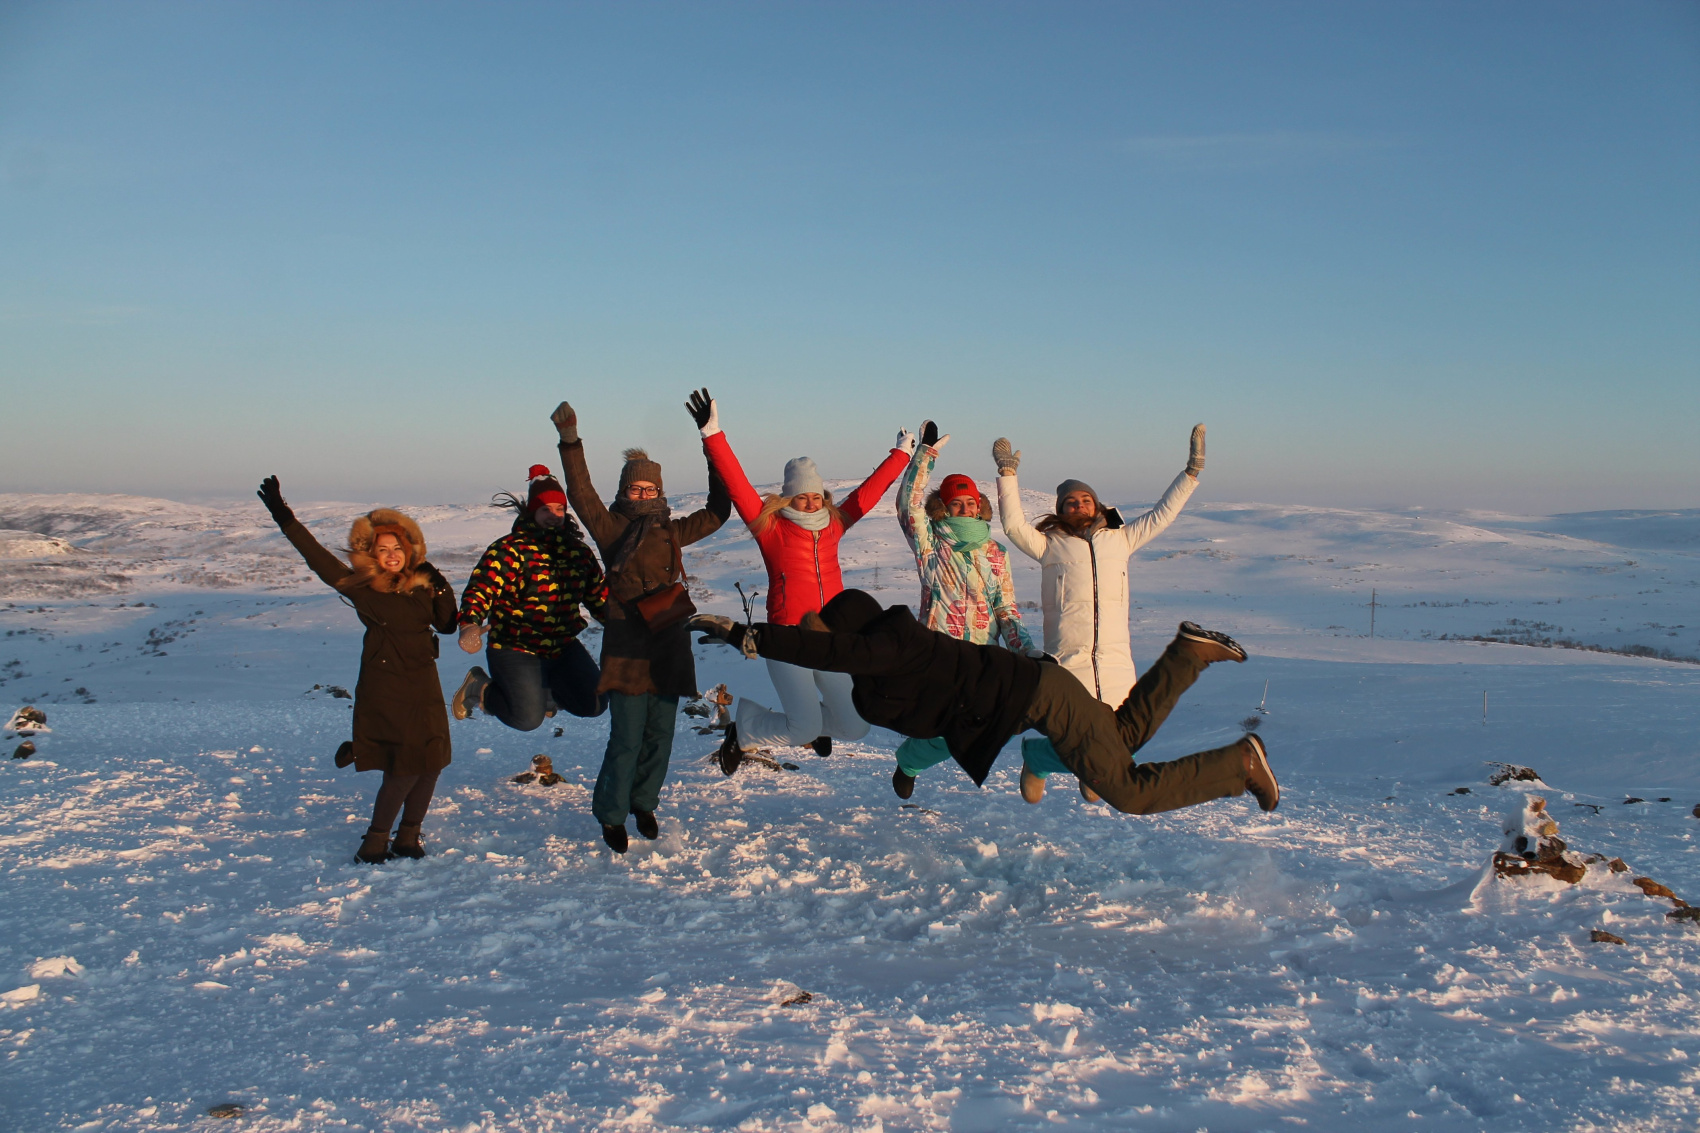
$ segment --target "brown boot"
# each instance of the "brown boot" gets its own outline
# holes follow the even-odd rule
[[[1080,794],[1087,803],[1097,803],[1101,801],[1101,797],[1095,792],[1083,781],[1079,785]]]
[[[1253,795],[1264,812],[1273,811],[1279,804],[1280,788],[1268,761],[1266,747],[1257,735],[1249,734],[1240,742],[1245,754],[1245,766],[1247,777],[1246,790]]]
[[[396,856],[389,852],[389,836],[387,831],[370,827],[364,836],[360,847],[356,854],[356,860],[368,864],[380,864],[391,860]]]
[[[453,717],[458,720],[468,719],[474,709],[482,709],[485,690],[491,682],[489,675],[479,666],[474,666],[469,669],[452,698],[451,709]]]
[[[391,847],[392,855],[417,860],[427,855],[421,840],[421,825],[402,825],[398,829]]]
[[[1046,783],[1044,778],[1032,772],[1024,762],[1020,775],[1019,792],[1024,801],[1030,804],[1037,804],[1041,802],[1044,795]]]
[[[1204,629],[1189,621],[1183,621],[1179,626],[1176,641],[1202,663],[1207,664],[1223,661],[1244,662],[1248,656],[1243,647],[1226,634]]]

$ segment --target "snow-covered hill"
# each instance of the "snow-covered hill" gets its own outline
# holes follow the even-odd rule
[[[681,728],[658,841],[614,859],[586,810],[607,724],[559,717],[527,735],[482,718],[460,724],[422,863],[349,865],[374,782],[330,766],[350,709],[324,688],[354,684],[359,628],[337,597],[308,575],[254,502],[211,507],[129,497],[0,495],[0,685],[7,708],[34,702],[51,717],[33,758],[0,763],[0,866],[8,880],[0,950],[0,1128],[200,1129],[208,1107],[234,1101],[251,1129],[1151,1129],[1692,1129],[1698,1123],[1700,932],[1629,882],[1645,875],[1700,903],[1700,665],[1539,643],[1700,656],[1700,511],[1531,517],[1216,504],[1204,493],[1135,563],[1135,660],[1148,662],[1184,616],[1231,631],[1253,650],[1250,663],[1212,668],[1145,754],[1159,759],[1224,741],[1256,717],[1288,792],[1273,816],[1237,800],[1147,819],[1087,806],[1059,779],[1041,807],[1021,803],[1009,754],[982,791],[948,766],[925,776],[908,808],[890,794],[890,734],[728,781],[701,761],[717,740]],[[1572,849],[1625,860],[1628,874],[1595,863],[1581,885],[1494,880],[1486,864],[1528,793],[1545,797]],[[845,541],[848,582],[914,602],[914,574],[888,500]],[[753,545],[735,522],[687,555],[705,607],[736,613],[734,582],[766,590]],[[414,508],[443,569],[457,582],[508,520],[490,507]],[[703,645],[700,682],[770,698],[762,668]],[[335,546],[363,504],[297,505],[322,540]],[[508,782],[540,750],[568,779],[552,790]],[[1545,781],[1488,785],[1492,760],[1534,766]],[[1037,569],[1016,554],[1020,597],[1037,599]],[[445,642],[441,673],[451,687],[469,660]]]

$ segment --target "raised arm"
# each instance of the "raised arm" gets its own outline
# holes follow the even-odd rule
[[[868,478],[848,495],[839,506],[846,529],[863,518],[879,501],[907,466],[917,445],[916,438],[905,429],[899,432],[896,443],[887,456]]]
[[[352,569],[323,547],[299,521],[282,497],[278,477],[271,476],[264,479],[257,493],[284,535],[302,556],[309,568],[323,581],[334,588],[338,582],[352,573]]]
[[[1007,438],[998,438],[993,444],[993,456],[998,466],[997,489],[1000,522],[1006,535],[1019,550],[1035,560],[1041,560],[1045,552],[1047,543],[1046,537],[1027,523],[1021,502],[1017,471],[1021,456],[1020,450],[1013,450]]]
[[[1122,529],[1130,554],[1165,530],[1178,516],[1198,484],[1198,475],[1204,464],[1204,446],[1205,427],[1200,423],[1192,431],[1188,464],[1181,474],[1176,477],[1155,506]]]
[[[681,548],[690,545],[712,534],[720,528],[730,515],[732,508],[730,495],[724,482],[710,462],[708,469],[708,494],[704,507],[682,518],[673,520],[672,527]]]
[[[591,481],[577,427],[576,412],[563,400],[551,416],[559,437],[558,450],[562,460],[566,491],[573,508],[600,549],[607,550],[624,530],[625,524],[612,516],[597,494]]]
[[[929,420],[922,425],[920,442],[900,480],[897,495],[898,524],[919,561],[932,553],[933,543],[930,522],[925,512],[925,500],[931,473],[940,450],[949,439],[949,435],[940,436],[935,423]]]
[[[746,524],[752,523],[761,510],[762,500],[748,479],[723,432],[716,427],[713,433],[704,432],[703,445],[711,471],[719,476],[727,491],[732,505]]]

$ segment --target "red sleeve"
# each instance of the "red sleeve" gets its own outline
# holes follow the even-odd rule
[[[887,457],[861,485],[853,491],[839,507],[846,528],[855,523],[876,505],[899,476],[910,461],[909,454],[900,449],[893,448]]]
[[[741,519],[748,525],[762,510],[762,500],[749,481],[727,440],[723,431],[704,438],[703,443],[711,468],[722,480]]]

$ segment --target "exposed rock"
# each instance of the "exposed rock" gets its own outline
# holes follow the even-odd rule
[[[20,708],[13,713],[5,728],[20,735],[28,735],[38,732],[51,731],[47,726],[47,717],[44,711],[32,705]]]
[[[535,781],[544,787],[552,786],[564,781],[563,777],[554,771],[551,758],[545,754],[539,754],[532,757],[532,770],[514,776],[511,781],[523,784]]]
[[[1499,768],[1489,778],[1489,785],[1497,786],[1510,781],[1540,781],[1540,775],[1533,769],[1529,767],[1499,762],[1490,762],[1490,765]]]
[[[1631,883],[1641,889],[1647,896],[1670,899],[1679,908],[1687,908],[1689,903],[1678,897],[1666,886],[1648,877],[1638,877],[1633,879]]]
[[[1680,921],[1693,921],[1700,922],[1700,908],[1686,905],[1667,912],[1667,918]]]
[[[1614,857],[1607,863],[1609,870],[1613,873],[1622,873],[1629,872],[1629,868],[1625,862],[1619,857]]]
[[[1536,796],[1526,796],[1524,806],[1510,817],[1504,829],[1508,840],[1506,846],[1492,856],[1492,868],[1497,876],[1515,879],[1541,873],[1571,885],[1581,881],[1587,871],[1586,860],[1557,836],[1558,824],[1546,810],[1546,799]]]
[[[36,753],[36,747],[33,742],[26,740],[15,749],[12,755],[12,759],[28,759]]]
[[[1593,929],[1590,934],[1590,941],[1597,943],[1626,944],[1625,939],[1603,929]]]
[[[806,991],[802,991],[794,995],[781,1001],[779,1006],[786,1007],[790,1007],[803,1005],[811,1002],[813,998],[812,993]]]
[[[242,1117],[246,1111],[246,1106],[240,1103],[229,1102],[212,1106],[206,1111],[209,1116],[221,1119],[234,1119]]]

